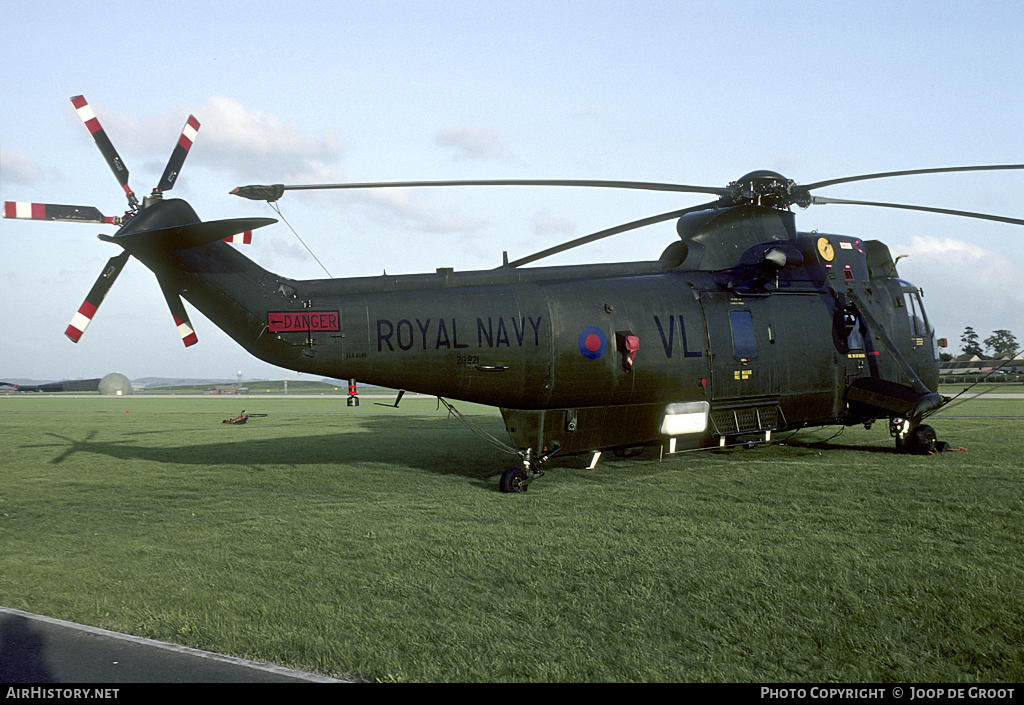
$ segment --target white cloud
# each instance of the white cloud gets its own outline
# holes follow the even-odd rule
[[[98,103],[93,105],[94,111],[115,146],[132,167],[130,156],[153,161],[146,167],[162,171],[188,115],[193,114],[202,124],[188,162],[229,174],[240,183],[280,183],[293,184],[338,183],[347,181],[338,167],[346,152],[346,145],[334,130],[321,130],[318,136],[309,134],[297,123],[264,111],[249,109],[236,99],[224,96],[213,96],[195,108],[183,107],[153,116],[133,117]],[[388,189],[349,192],[331,192],[329,197],[315,192],[296,191],[287,198],[313,200],[319,208],[346,208],[354,203],[364,205],[366,217],[373,222],[401,226],[432,233],[475,233],[490,224],[486,221],[469,217],[454,207],[438,207],[423,194],[404,189]],[[468,158],[511,158],[511,151],[497,133],[467,128],[439,132],[438,141],[458,148]],[[15,153],[11,161],[28,174],[34,163],[24,153]],[[88,139],[87,132],[80,130],[84,139]]]
[[[927,312],[940,337],[947,337],[955,347],[964,328],[971,325],[984,339],[991,330],[1008,329],[1019,335],[1023,320],[1020,312],[1024,309],[1024,291],[1013,285],[1024,265],[1019,255],[1007,252],[996,253],[969,242],[950,237],[918,236],[911,237],[909,244],[896,244],[890,247],[894,257],[907,253],[909,257],[900,260],[897,266],[902,277],[923,288]]]
[[[576,224],[568,220],[556,218],[547,211],[539,211],[534,216],[532,221],[535,235],[563,235],[571,237],[576,233]]]
[[[309,253],[299,242],[289,242],[279,237],[274,237],[270,239],[269,248],[272,253],[286,259],[302,261],[309,259]]]
[[[455,207],[437,207],[422,195],[409,189],[388,188],[360,192],[360,200],[369,206],[373,217],[379,220],[401,223],[418,230],[435,233],[474,233],[489,225],[488,221],[471,218]]]
[[[251,177],[265,174],[277,182],[309,183],[336,173],[332,166],[341,160],[347,148],[334,130],[322,130],[318,137],[307,135],[295,122],[282,120],[277,116],[258,110],[248,110],[236,99],[225,97],[212,97],[196,110],[203,115],[203,139],[204,159],[218,167]]]
[[[783,175],[788,177],[791,172],[795,173],[806,168],[807,162],[805,155],[795,152],[784,153],[777,155],[773,160],[773,168]]]
[[[456,151],[452,158],[457,161],[474,159],[483,160],[492,160],[512,162],[516,160],[511,148],[505,141],[499,131],[483,129],[463,124],[459,124],[453,128],[439,130],[436,135],[436,143],[442,146],[452,148]]]
[[[9,149],[0,146],[0,171],[5,181],[16,181],[24,183],[31,183],[42,180],[48,174],[25,151],[19,148]],[[55,171],[51,176],[59,178]]]
[[[135,118],[98,103],[92,107],[119,154],[158,159],[163,164],[170,155],[189,114],[194,114],[201,124],[196,140],[197,155],[190,154],[190,161],[200,158],[205,165],[251,180],[265,179],[276,183],[289,182],[310,183],[315,178],[334,173],[333,165],[339,162],[345,153],[345,145],[333,130],[323,130],[318,137],[306,134],[297,123],[260,110],[250,110],[233,97],[215,96],[196,108],[183,107],[157,115]]]

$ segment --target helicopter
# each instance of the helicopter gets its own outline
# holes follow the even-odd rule
[[[490,438],[519,460],[502,473],[498,488],[506,493],[524,493],[554,455],[592,453],[591,468],[604,452],[659,445],[665,453],[770,442],[773,434],[808,427],[866,425],[885,418],[898,453],[929,454],[947,447],[924,420],[950,400],[938,394],[940,340],[923,306],[921,289],[900,278],[888,247],[879,240],[797,230],[792,205],[849,204],[923,211],[1024,225],[1024,220],[941,208],[820,197],[811,191],[848,182],[932,173],[1024,169],[1024,165],[944,167],[864,174],[801,185],[773,171],[754,171],[722,187],[622,181],[554,180],[423,181],[298,185],[249,185],[232,190],[236,196],[273,203],[290,190],[457,186],[556,186],[639,189],[712,195],[714,200],[609,228],[515,260],[490,270],[457,272],[447,267],[423,274],[296,280],[268,271],[228,244],[251,241],[252,231],[277,222],[269,217],[202,221],[187,201],[163,197],[172,188],[201,125],[190,115],[157,187],[140,203],[128,184],[128,171],[84,97],[71,100],[129,200],[125,216],[107,217],[94,207],[6,202],[4,217],[112,224],[119,230],[98,237],[123,249],[109,261],[65,332],[77,343],[127,260],[134,256],[155,274],[185,347],[199,341],[181,299],[188,301],[256,358],[290,370],[349,380],[350,395],[358,382],[438,397],[484,404],[499,407],[510,443]],[[607,237],[674,219],[678,236],[656,260],[567,266],[525,267],[541,259]]]

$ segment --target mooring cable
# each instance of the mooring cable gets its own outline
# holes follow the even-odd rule
[[[271,208],[279,215],[281,219],[289,228],[304,247],[325,272],[329,278],[334,278],[327,269],[303,240],[283,215],[279,206],[278,203],[268,202]]]
[[[520,451],[516,448],[504,442],[471,421],[460,412],[450,403],[444,399],[438,396],[439,407],[443,404],[450,414],[460,421],[475,434],[482,438],[484,441],[493,447],[504,452],[521,457]]]

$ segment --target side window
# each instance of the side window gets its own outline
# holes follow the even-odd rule
[[[745,309],[738,311],[730,311],[730,319],[734,348],[734,353],[737,360],[745,360],[757,358],[756,343],[751,313]]]
[[[862,350],[865,348],[863,335],[865,331],[865,327],[862,320],[853,307],[847,307],[844,313],[845,324],[847,335],[847,346],[848,350]]]

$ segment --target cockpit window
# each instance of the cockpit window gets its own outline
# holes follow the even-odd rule
[[[911,335],[915,337],[929,337],[930,330],[927,320],[920,298],[920,291],[909,291],[905,292],[906,306],[909,322]]]

